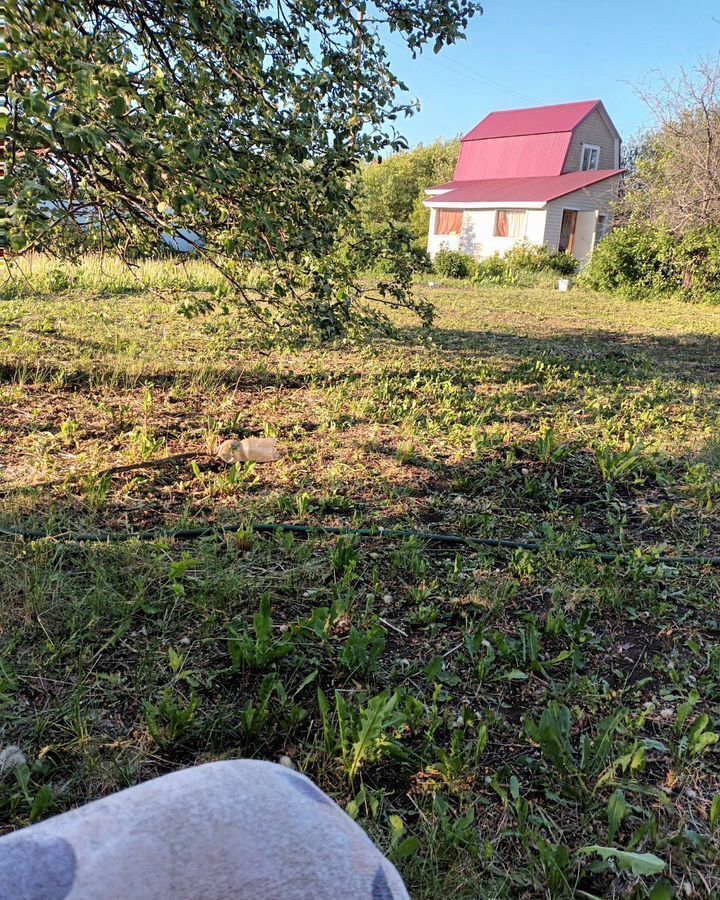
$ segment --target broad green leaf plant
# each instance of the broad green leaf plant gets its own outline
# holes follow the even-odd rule
[[[411,294],[412,273],[417,264],[409,233],[381,223],[370,235],[360,225],[354,186],[360,165],[406,145],[393,123],[415,108],[391,69],[383,41],[392,32],[416,55],[429,44],[435,51],[462,38],[470,17],[482,10],[476,0],[287,0],[38,0],[0,0],[0,50],[2,57],[0,128],[4,157],[0,242],[13,255],[39,250],[67,256],[92,247],[132,257],[156,252],[170,239],[183,240],[226,276],[221,296],[197,301],[188,310],[232,300],[257,327],[329,338],[384,321],[387,307],[409,307],[427,322],[432,308]],[[393,261],[388,275],[370,292],[354,274],[378,252]],[[264,278],[247,278],[260,267]]]

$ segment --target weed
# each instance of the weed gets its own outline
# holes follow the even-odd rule
[[[293,648],[292,641],[288,638],[273,635],[273,621],[271,615],[271,603],[269,595],[264,594],[260,602],[260,611],[253,616],[253,635],[246,629],[239,631],[231,625],[228,629],[227,647],[233,667],[237,669],[244,666],[263,671],[271,665],[289,654]]]
[[[340,664],[352,673],[367,677],[377,670],[379,659],[385,647],[385,630],[378,626],[374,626],[368,632],[364,633],[352,627],[346,643],[339,656]]]
[[[166,750],[191,738],[197,731],[197,715],[201,705],[201,699],[193,694],[188,701],[171,691],[166,691],[157,703],[145,703],[145,713],[148,730],[154,741],[162,748]]]
[[[372,760],[377,761],[396,745],[387,732],[403,722],[403,714],[396,709],[400,695],[396,692],[391,695],[383,693],[373,698],[360,710],[356,720],[338,692],[336,698],[342,745],[343,757],[346,763],[348,777],[352,781],[358,774],[362,766]]]
[[[604,481],[609,484],[627,482],[638,484],[642,482],[645,469],[647,464],[644,454],[645,448],[640,444],[635,444],[624,448],[614,448],[608,445],[599,446],[596,450],[595,455],[597,464]]]
[[[130,455],[132,459],[138,459],[144,462],[151,460],[163,447],[165,443],[163,439],[153,435],[146,425],[142,425],[135,428],[130,434]]]

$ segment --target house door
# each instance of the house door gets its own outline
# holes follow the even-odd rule
[[[573,253],[577,220],[577,210],[564,209],[563,212],[558,251],[563,252]]]
[[[582,267],[587,264],[594,249],[598,215],[597,210],[578,212],[575,231],[573,254],[580,262]]]

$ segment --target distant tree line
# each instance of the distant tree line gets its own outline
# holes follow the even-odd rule
[[[623,224],[651,224],[681,235],[691,229],[720,224],[720,56],[713,60],[700,61],[692,70],[682,70],[676,79],[662,78],[660,88],[655,90],[643,89],[639,92],[655,118],[655,126],[630,143],[626,157],[628,169],[624,196],[618,208],[618,217]]]
[[[359,182],[357,203],[360,214],[367,227],[372,228],[390,222],[408,230],[417,244],[424,248],[426,244],[430,212],[422,203],[426,197],[425,190],[432,185],[444,183],[452,180],[460,149],[460,140],[456,138],[448,140],[440,139],[429,145],[420,145],[410,150],[405,150],[365,166],[361,171]]]

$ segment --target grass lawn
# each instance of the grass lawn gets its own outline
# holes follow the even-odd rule
[[[438,305],[437,328],[429,338],[401,320],[401,339],[365,347],[262,354],[242,348],[230,317],[182,318],[168,302],[128,282],[58,277],[5,290],[0,301],[0,525],[66,531],[120,530],[212,523],[286,522],[353,527],[380,526],[545,542],[539,554],[438,546],[423,541],[226,534],[200,540],[86,544],[0,538],[0,747],[19,746],[26,762],[0,768],[0,825],[15,828],[178,767],[227,756],[287,757],[359,820],[398,865],[415,898],[720,896],[720,646],[719,571],[703,565],[673,567],[657,561],[662,553],[720,554],[720,308],[673,303],[631,303],[577,290],[564,296],[547,288],[475,288],[458,283],[427,291]],[[277,435],[283,457],[274,464],[225,466],[212,452],[223,437]],[[567,556],[569,546],[624,551],[614,564]]]

